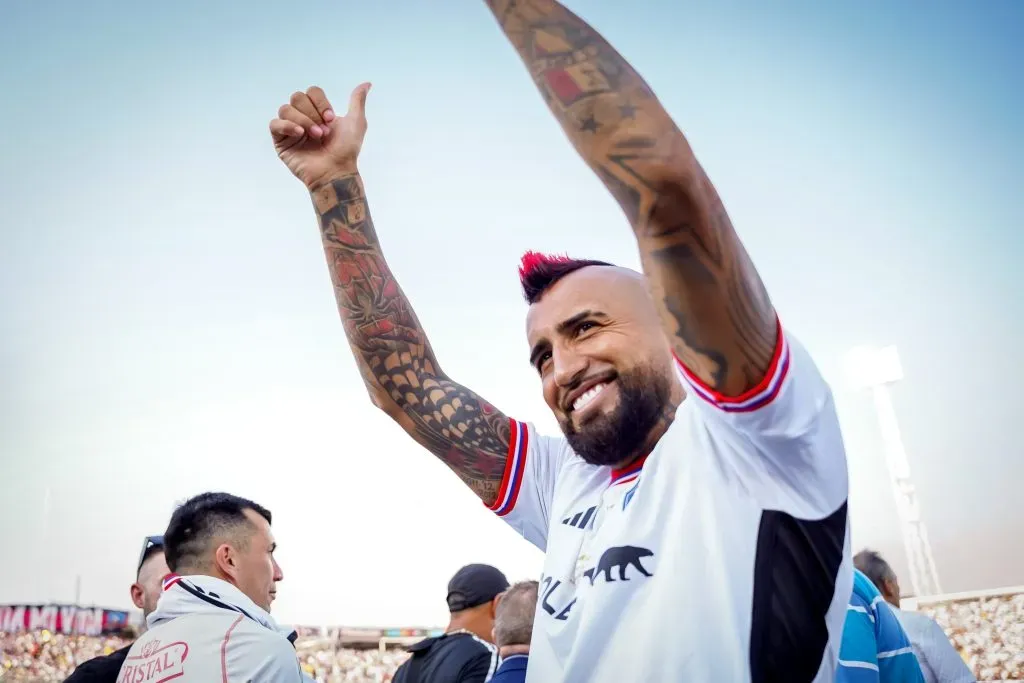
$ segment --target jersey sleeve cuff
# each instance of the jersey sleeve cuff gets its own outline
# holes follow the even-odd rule
[[[676,362],[684,379],[693,391],[705,401],[725,412],[734,413],[753,412],[770,404],[779,393],[788,374],[790,362],[789,346],[780,321],[776,318],[776,337],[775,348],[772,359],[764,376],[756,386],[738,396],[733,397],[727,396],[715,390],[694,374],[676,356]]]
[[[524,470],[529,448],[529,430],[526,424],[510,418],[510,435],[509,448],[505,468],[496,499],[488,508],[499,516],[505,516],[514,509],[523,481]]]

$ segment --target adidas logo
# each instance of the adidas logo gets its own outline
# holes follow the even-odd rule
[[[578,512],[574,515],[566,518],[562,520],[562,524],[581,529],[586,529],[588,524],[592,522],[597,508],[595,505],[582,512]]]

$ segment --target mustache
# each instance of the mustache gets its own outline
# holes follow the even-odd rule
[[[618,373],[612,370],[594,374],[576,379],[568,386],[564,388],[567,393],[575,390],[584,384],[591,382],[598,383],[611,381],[617,377]]]

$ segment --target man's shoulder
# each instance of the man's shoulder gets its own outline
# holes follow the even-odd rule
[[[491,679],[491,683],[511,683],[524,681],[528,662],[528,655],[514,655],[502,660],[494,675]]]
[[[224,640],[234,646],[247,647],[285,649],[290,652],[294,651],[293,645],[283,633],[267,628],[243,615],[238,615],[225,625],[227,630],[220,634]]]
[[[532,423],[523,423],[528,425],[530,432],[528,449],[530,458],[535,460],[534,467],[540,472],[545,473],[561,486],[568,486],[573,489],[586,485],[596,472],[608,470],[606,467],[589,464],[576,454],[563,434],[541,434]]]
[[[855,568],[853,571],[853,594],[861,598],[868,603],[871,604],[881,595],[874,583],[860,570]]]
[[[898,609],[893,609],[893,612],[901,624],[908,633],[920,634],[937,629],[942,630],[938,622],[928,615],[919,611]]]
[[[107,655],[97,657],[80,664],[66,681],[72,683],[80,683],[110,681],[115,681],[126,658],[131,648],[131,644],[121,649]]]
[[[543,457],[564,458],[570,458],[577,457],[563,434],[542,432],[533,422],[520,422],[526,447],[534,454],[539,454]]]
[[[292,644],[282,633],[266,628],[241,614],[225,610],[222,615],[205,613],[184,615],[158,624],[151,628],[137,640],[132,649],[131,656],[141,655],[148,649],[183,642],[189,649],[198,648],[205,650],[213,646],[236,652],[250,650],[276,655],[286,652],[295,653]]]
[[[460,653],[464,654],[468,657],[477,656],[485,653],[490,654],[496,652],[496,648],[480,638],[470,633],[456,633],[440,637],[438,641],[441,647]]]
[[[465,674],[467,669],[479,668],[482,673],[492,672],[496,667],[497,651],[494,646],[471,634],[463,632],[448,634],[422,640],[406,649],[413,655],[399,667],[395,677],[396,682],[404,680],[411,670],[419,668],[421,675],[427,672],[441,676],[445,680],[454,680],[457,674]]]
[[[436,657],[454,668],[458,668],[480,659],[487,659],[496,658],[497,648],[474,635],[466,633],[457,633],[438,637],[430,648],[430,657]]]

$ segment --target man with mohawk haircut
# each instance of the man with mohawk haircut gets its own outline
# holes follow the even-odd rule
[[[366,132],[365,105],[368,83],[354,90],[345,116],[338,116],[319,87],[295,93],[269,125],[278,155],[311,193],[346,334],[373,402],[458,475],[487,506],[546,554],[526,679],[532,683],[697,681],[709,683],[834,682],[841,634],[852,583],[847,514],[848,483],[844,448],[830,390],[807,353],[784,328],[713,187],[682,134],[640,76],[595,30],[556,1],[492,0],[490,8],[574,146],[619,202],[640,246],[644,274],[598,261],[527,253],[520,265],[530,359],[565,438],[539,435],[445,374],[408,300],[388,268],[370,215],[356,161]]]

